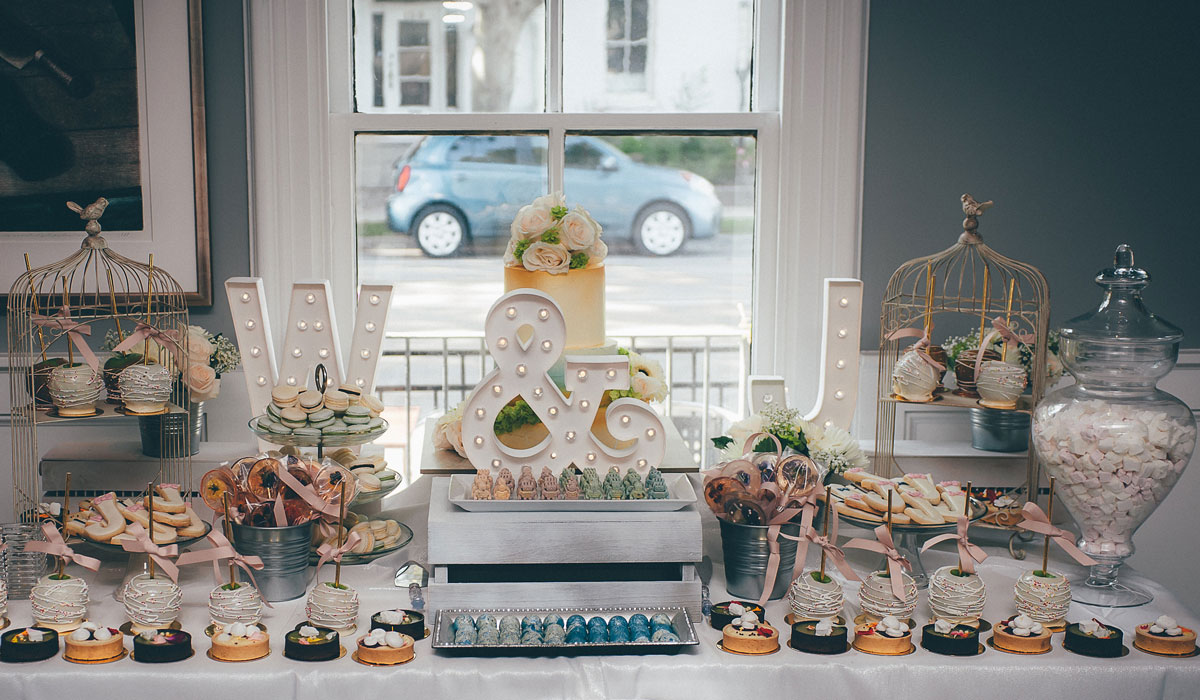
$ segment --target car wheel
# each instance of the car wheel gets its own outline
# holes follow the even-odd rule
[[[668,256],[677,252],[690,235],[690,223],[685,211],[677,205],[665,202],[651,204],[640,212],[633,225],[633,241],[638,250],[644,254],[659,256]]]
[[[413,229],[418,247],[429,257],[446,257],[454,254],[460,250],[467,236],[467,226],[462,214],[452,207],[444,205],[434,205],[422,209],[414,219]]]

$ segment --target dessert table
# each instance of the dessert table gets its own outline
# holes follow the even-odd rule
[[[920,649],[905,657],[874,657],[854,651],[828,657],[804,654],[787,649],[761,657],[734,656],[715,648],[721,634],[701,620],[695,621],[701,644],[672,656],[484,657],[434,653],[428,640],[417,642],[415,661],[392,668],[366,667],[347,657],[324,663],[302,663],[282,657],[283,634],[303,619],[304,599],[274,605],[264,618],[273,639],[270,657],[250,663],[219,663],[206,657],[207,598],[213,584],[211,567],[197,566],[183,570],[180,582],[184,589],[183,628],[193,634],[197,654],[188,660],[168,665],[145,665],[126,659],[99,666],[75,665],[59,657],[29,664],[0,664],[0,698],[50,700],[120,693],[155,698],[310,698],[314,699],[391,697],[440,698],[546,698],[845,697],[864,698],[953,697],[975,700],[1045,697],[1127,698],[1195,698],[1200,684],[1200,658],[1172,659],[1152,656],[1133,649],[1122,659],[1093,659],[1062,650],[1061,635],[1055,635],[1053,652],[1039,656],[1013,656],[990,648],[973,658],[942,657]],[[425,476],[387,499],[386,508],[399,510],[417,535],[408,547],[367,565],[344,567],[342,580],[360,591],[362,624],[376,610],[408,606],[408,591],[391,586],[395,569],[408,559],[425,560],[425,522],[432,478]],[[1074,605],[1068,618],[1075,621],[1095,617],[1124,629],[1127,646],[1132,640],[1134,626],[1167,613],[1193,629],[1200,622],[1187,606],[1155,582],[1131,570],[1123,576],[1154,592],[1155,601],[1140,608],[1103,610]],[[998,547],[987,548],[993,556],[979,568],[991,594],[984,617],[995,623],[1012,612],[1012,584],[1020,573],[1041,563],[1014,561]],[[87,578],[92,588],[91,619],[114,627],[123,621],[123,609],[110,595],[124,574],[124,562],[113,560]],[[716,520],[705,514],[705,552],[720,554]],[[30,623],[29,601],[10,601],[10,616],[16,625]],[[786,601],[768,603],[766,619],[782,628]],[[715,603],[726,599],[719,565],[714,567],[711,598]],[[930,567],[952,563],[953,553],[937,550],[926,554]],[[869,570],[872,556],[852,550],[851,561],[859,571]],[[856,586],[847,584],[848,613],[857,614]],[[922,592],[916,623],[924,624],[929,610]],[[1068,572],[1077,571],[1056,558],[1050,568]],[[343,639],[350,646],[365,629]],[[321,571],[322,580],[333,576],[331,566]],[[809,547],[810,566],[820,554]],[[862,534],[845,527],[841,535]]]

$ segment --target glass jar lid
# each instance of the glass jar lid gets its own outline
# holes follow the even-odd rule
[[[1122,244],[1115,250],[1113,266],[1100,271],[1095,278],[1095,283],[1106,291],[1098,309],[1068,320],[1059,331],[1066,340],[1167,344],[1179,344],[1184,332],[1173,324],[1150,312],[1143,303],[1141,292],[1150,282],[1149,272],[1135,266],[1133,252],[1130,246]]]

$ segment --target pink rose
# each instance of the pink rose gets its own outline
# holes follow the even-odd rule
[[[564,245],[572,252],[582,251],[591,249],[601,234],[601,226],[581,207],[577,206],[574,211],[570,212],[560,222],[560,237]]]
[[[189,365],[185,378],[185,382],[190,392],[190,400],[194,402],[204,401],[215,398],[219,391],[219,380],[215,375],[215,370],[207,365]]]

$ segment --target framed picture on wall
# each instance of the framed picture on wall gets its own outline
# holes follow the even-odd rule
[[[28,253],[34,268],[63,259],[79,249],[85,222],[65,205],[68,200],[86,206],[102,196],[110,202],[100,222],[109,247],[124,256],[145,262],[153,252],[155,264],[179,280],[191,305],[212,305],[212,291],[207,202],[200,0],[0,0],[0,250],[0,291],[5,291],[24,269],[23,253]]]

